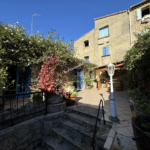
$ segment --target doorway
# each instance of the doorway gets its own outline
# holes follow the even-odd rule
[[[77,83],[72,84],[74,85],[76,89],[83,89],[83,70],[81,69],[74,69],[74,75],[75,75],[77,79]]]

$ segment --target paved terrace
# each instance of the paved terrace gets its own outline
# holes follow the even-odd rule
[[[119,122],[118,123],[114,122],[112,127],[105,144],[104,147],[108,149],[115,150],[120,150],[118,149],[125,150],[136,150],[136,146],[134,141],[132,140],[133,134],[132,126],[131,121],[131,116],[132,118],[131,111],[129,105],[129,99],[126,98],[124,94],[124,91],[114,91],[114,96],[116,104],[117,113],[119,120]],[[108,89],[106,88],[101,88],[101,90],[93,89],[89,89],[80,91],[77,99],[78,103],[79,106],[84,105],[82,106],[89,108],[87,109],[86,109],[89,113],[92,113],[92,111],[90,112],[90,107],[98,108],[98,105],[102,96],[99,94],[103,94],[103,98],[104,98],[103,102],[104,102],[105,118],[107,120],[109,120],[110,112],[110,93]]]

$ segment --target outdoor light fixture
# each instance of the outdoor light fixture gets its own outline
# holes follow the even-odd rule
[[[115,69],[115,65],[113,64],[111,64],[111,61],[109,65],[107,65],[107,71],[109,76],[110,76],[111,90],[111,103],[110,101],[111,105],[111,111],[109,119],[112,121],[115,121],[116,122],[120,120],[118,119],[116,110],[115,101],[113,93],[113,87],[112,76],[114,75]]]

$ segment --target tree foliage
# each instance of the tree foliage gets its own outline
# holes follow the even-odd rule
[[[73,44],[72,40],[68,42],[64,42],[64,39],[60,39],[55,30],[48,31],[48,33],[47,37],[44,37],[44,34],[38,34],[28,35],[30,34],[25,31],[25,28],[17,23],[13,24],[6,24],[0,23],[0,68],[2,68],[6,70],[7,66],[10,65],[15,65],[19,64],[23,66],[29,66],[29,65],[42,63],[50,59],[56,54],[59,58],[58,65],[56,69],[55,69],[57,77],[59,77],[60,80],[63,76],[67,81],[69,76],[65,75],[64,77],[64,71],[71,69],[80,64],[84,62],[84,60],[80,59],[74,57],[74,54],[72,44]],[[88,63],[80,67],[86,71],[90,70],[94,67],[96,67],[96,65],[94,64]],[[66,74],[71,74],[71,71]],[[6,75],[5,78],[7,78]]]
[[[146,28],[140,35],[135,34],[137,41],[132,47],[129,51],[127,51],[124,57],[124,61],[125,67],[133,78],[133,79],[138,81],[141,86],[144,86],[149,89],[150,87],[149,85],[150,81],[150,28]]]

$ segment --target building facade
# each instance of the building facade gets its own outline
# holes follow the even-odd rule
[[[106,66],[110,62],[115,63],[122,62],[125,54],[134,44],[136,42],[136,38],[133,33],[140,35],[146,32],[145,27],[149,27],[150,25],[150,0],[145,0],[133,6],[130,6],[130,8],[124,11],[119,12],[108,15],[94,19],[95,25],[94,29],[93,29],[75,41],[74,42],[74,47],[75,57],[82,59],[88,60],[89,62],[94,63],[98,66],[97,70],[98,74],[97,78],[100,80],[97,85],[95,84],[94,86],[99,88],[103,86],[104,85],[102,84],[110,86],[106,83],[108,76],[106,70]],[[127,89],[128,86],[127,77],[122,75],[122,73],[118,73],[121,71],[116,70],[116,77],[114,76],[115,80],[123,81],[124,89]],[[101,78],[104,81],[106,82],[101,82]]]

